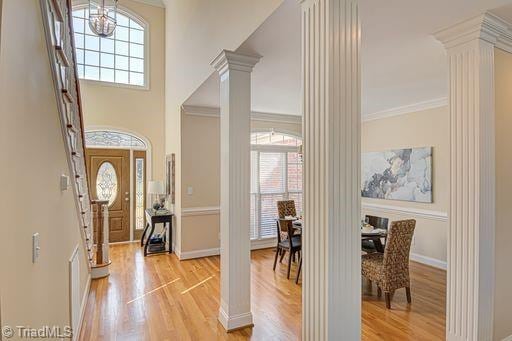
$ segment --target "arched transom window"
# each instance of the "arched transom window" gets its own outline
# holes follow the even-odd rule
[[[100,130],[96,131],[91,131],[85,132],[85,141],[86,147],[124,147],[128,149],[133,148],[137,148],[146,149],[147,147],[146,143],[139,138],[133,135],[126,133],[113,131]]]
[[[87,7],[76,7],[73,11],[73,26],[75,34],[75,40],[78,74],[79,78],[100,81],[138,86],[146,86],[145,44],[147,29],[144,23],[126,13],[117,12],[117,26],[112,37],[100,38],[91,31],[88,24],[89,11]]]
[[[251,239],[263,239],[276,236],[277,201],[284,200],[294,200],[297,214],[300,215],[302,211],[302,163],[298,153],[302,140],[295,136],[269,131],[271,132],[256,132],[251,134],[251,204],[250,219],[251,223],[250,230]]]

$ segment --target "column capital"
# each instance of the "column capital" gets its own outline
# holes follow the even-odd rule
[[[487,12],[438,31],[433,34],[435,38],[443,44],[447,50],[449,50],[463,44],[476,40],[483,40],[497,47],[512,53],[512,25],[503,19],[489,12]]]
[[[262,56],[256,55],[248,55],[236,53],[232,51],[226,50],[222,50],[220,54],[210,63],[219,73],[221,75],[229,70],[235,70],[248,72],[252,72],[253,67],[258,63]]]

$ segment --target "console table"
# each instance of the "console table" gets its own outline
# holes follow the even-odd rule
[[[163,253],[167,252],[172,253],[172,222],[173,214],[168,212],[163,213],[159,213],[152,209],[146,209],[145,212],[147,222],[141,238],[141,247],[144,246],[144,256],[150,254]],[[164,231],[168,223],[170,225],[162,237],[161,242],[157,243],[151,243],[155,228],[155,225],[160,223],[164,224]],[[145,236],[149,229],[149,233],[145,242]],[[168,250],[165,248],[168,240]]]

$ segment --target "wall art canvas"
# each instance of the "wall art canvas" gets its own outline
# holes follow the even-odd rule
[[[428,203],[432,203],[432,147],[425,147],[423,148],[411,148],[401,149],[379,152],[371,152],[363,153],[362,158],[362,188],[361,192],[363,197],[370,198],[408,201]]]

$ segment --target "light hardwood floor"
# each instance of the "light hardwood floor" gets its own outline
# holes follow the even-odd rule
[[[84,340],[299,340],[301,331],[301,287],[292,280],[287,280],[285,262],[273,272],[272,267],[274,252],[270,249],[254,251],[252,255],[252,308],[255,326],[227,334],[217,320],[219,301],[219,256],[179,262],[175,255],[157,255],[144,258],[140,247],[135,243],[111,246],[112,269],[110,277],[92,282],[80,338]],[[412,288],[413,305],[407,306],[404,290],[398,290],[393,299],[392,310],[387,310],[383,299],[377,297],[376,288],[370,291],[367,282],[363,280],[362,317],[362,340],[444,340],[445,330],[445,272],[416,263],[411,262]],[[296,273],[295,265],[291,274]]]

